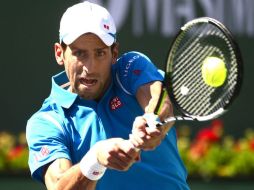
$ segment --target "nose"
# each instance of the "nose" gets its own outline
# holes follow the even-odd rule
[[[94,72],[95,68],[95,62],[93,58],[90,58],[87,60],[86,61],[83,65],[83,69],[87,74],[92,73]]]

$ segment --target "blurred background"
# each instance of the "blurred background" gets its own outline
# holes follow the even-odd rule
[[[228,188],[245,190],[254,189],[254,122],[252,116],[254,89],[252,83],[254,83],[254,66],[253,62],[254,46],[254,0],[95,0],[90,0],[108,8],[115,20],[118,30],[117,38],[120,44],[120,53],[132,50],[143,52],[149,56],[158,67],[162,69],[170,44],[181,25],[196,17],[207,16],[217,19],[226,25],[234,35],[240,47],[244,63],[244,80],[241,93],[228,112],[217,120],[206,122],[180,122],[176,124],[179,136],[179,150],[189,172],[189,182],[191,189],[223,189]],[[66,8],[81,1],[75,0],[47,0],[39,1],[31,0],[15,1],[2,1],[0,8],[1,63],[0,78],[2,82],[0,98],[2,102],[0,132],[0,179],[1,189],[15,189],[21,186],[25,189],[45,189],[42,185],[36,183],[31,180],[27,164],[28,155],[25,137],[26,120],[39,109],[44,99],[50,94],[51,76],[63,70],[56,63],[54,59],[53,46],[58,39],[59,21]]]

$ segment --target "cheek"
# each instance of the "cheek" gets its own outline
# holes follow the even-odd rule
[[[111,65],[107,65],[109,66],[106,66],[102,68],[100,68],[100,71],[102,72],[100,72],[104,79],[108,79],[110,77],[111,71]]]
[[[72,62],[68,62],[65,67],[66,72],[68,77],[70,81],[70,82],[75,80],[76,74],[77,72],[78,74],[78,69],[77,64],[76,64]]]

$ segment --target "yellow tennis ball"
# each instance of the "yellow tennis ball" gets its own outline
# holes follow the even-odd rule
[[[203,61],[202,68],[202,76],[205,83],[206,84],[212,87],[218,87],[224,84],[225,81],[227,76],[227,70],[225,64],[225,63],[222,59],[215,57],[208,57]]]

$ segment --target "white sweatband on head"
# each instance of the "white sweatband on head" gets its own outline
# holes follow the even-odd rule
[[[89,179],[95,181],[95,180],[99,180],[104,174],[106,170],[106,167],[100,164],[98,161],[96,153],[93,148],[91,148],[82,159],[80,162],[80,169],[83,175],[87,177]]]

